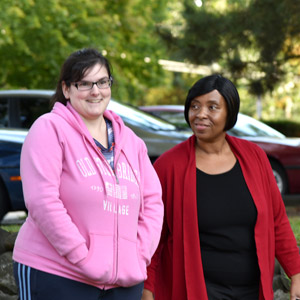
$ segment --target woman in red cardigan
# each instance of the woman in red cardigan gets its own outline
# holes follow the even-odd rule
[[[219,75],[213,75],[200,79],[189,91],[185,105],[185,117],[194,134],[191,138],[163,154],[154,164],[162,185],[165,208],[164,225],[160,243],[148,269],[148,278],[144,285],[143,300],[162,300],[273,300],[273,291],[272,287],[275,256],[291,279],[290,300],[300,299],[300,259],[299,250],[288,220],[283,202],[267,157],[264,151],[253,143],[227,135],[226,131],[232,128],[236,123],[240,101],[237,90],[231,81]]]

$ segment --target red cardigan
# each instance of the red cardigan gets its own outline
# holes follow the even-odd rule
[[[165,206],[165,217],[163,229],[159,246],[148,269],[148,278],[144,286],[155,293],[155,300],[208,300],[207,296],[203,274],[198,229],[196,189],[195,135],[186,141],[176,146],[162,155],[154,164],[163,188],[163,199]],[[273,291],[272,287],[275,255],[289,277],[300,272],[300,256],[296,241],[288,220],[283,202],[265,152],[253,143],[226,135],[226,138],[233,152],[240,163],[244,177],[257,209],[257,221],[255,227],[255,239],[259,266],[261,275],[260,282],[260,300],[273,300]]]

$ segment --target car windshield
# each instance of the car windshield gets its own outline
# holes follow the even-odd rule
[[[239,113],[237,122],[235,126],[228,133],[234,136],[241,137],[263,137],[261,136],[267,137],[284,138],[285,136],[278,131],[263,123],[255,119],[240,113]]]
[[[109,104],[108,109],[112,110],[122,118],[124,122],[143,128],[150,129],[158,131],[158,130],[165,131],[173,131],[177,129],[174,125],[163,120],[164,119],[157,118],[134,107],[129,105],[119,103],[113,100],[111,100]]]

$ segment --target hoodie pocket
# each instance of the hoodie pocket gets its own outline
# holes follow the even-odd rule
[[[81,274],[88,278],[96,281],[102,284],[105,284],[111,280],[113,272],[113,236],[104,236],[100,234],[90,233],[90,248],[87,256],[84,260],[77,264],[78,270]]]
[[[118,285],[126,287],[127,286],[131,286],[139,283],[145,280],[147,276],[146,275],[146,262],[142,260],[138,254],[136,242],[130,241],[121,237],[119,240],[118,255],[118,271],[116,283]]]

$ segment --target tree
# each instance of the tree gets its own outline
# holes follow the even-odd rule
[[[181,34],[174,35],[165,25],[160,31],[162,37],[169,43],[173,44],[171,55],[196,64],[207,65],[217,62],[221,65],[223,73],[228,74],[235,82],[242,78],[247,78],[250,87],[259,80],[261,85],[262,93],[273,90],[279,82],[283,81],[290,68],[286,65],[296,58],[299,62],[300,54],[299,48],[300,44],[299,36],[300,28],[300,6],[297,1],[289,0],[278,1],[266,0],[262,1],[258,0],[216,0],[204,1],[202,7],[196,7],[192,1],[183,0],[184,8],[182,14],[183,18]]]
[[[54,89],[61,64],[71,52],[84,47],[95,47],[108,57],[112,64],[116,83],[113,89],[113,95],[121,100],[134,102],[145,93],[146,88],[157,85],[161,80],[164,74],[157,61],[165,51],[155,30],[155,24],[163,19],[167,0],[159,1],[150,0],[146,3],[141,0],[103,0],[99,1],[89,0],[50,0],[46,1],[30,0],[2,0],[0,4],[0,51],[1,63],[0,88],[39,88]]]

